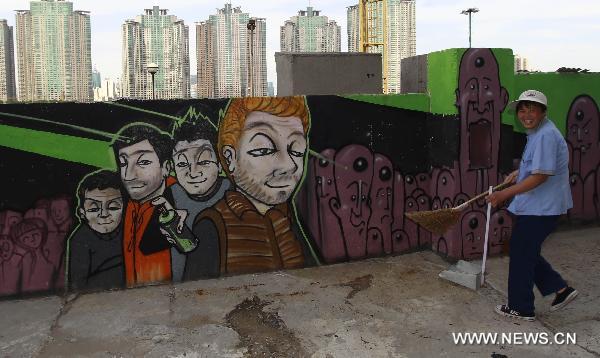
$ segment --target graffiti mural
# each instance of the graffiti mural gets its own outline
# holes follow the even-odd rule
[[[448,93],[453,111],[434,112],[410,103],[410,96],[384,96],[386,100],[403,99],[403,105],[379,104],[365,99],[336,96],[308,96],[158,101],[125,101],[98,103],[6,104],[0,110],[0,167],[5,174],[0,179],[0,296],[123,288],[334,263],[429,249],[452,259],[478,259],[484,251],[485,202],[474,202],[463,212],[457,224],[443,235],[434,235],[406,218],[405,213],[454,207],[501,181],[511,171],[526,137],[501,120],[513,86],[501,81],[504,62],[491,49],[468,49],[455,58],[460,64]],[[569,213],[570,219],[597,220],[600,216],[600,118],[597,94],[571,96],[563,125],[571,153],[571,182],[576,206]],[[511,239],[512,217],[504,207],[491,212],[489,254],[500,254]]]
[[[288,268],[299,268],[309,264],[313,259],[309,242],[296,237],[291,209],[288,202],[303,176],[307,151],[307,137],[310,124],[309,111],[304,98],[300,97],[283,98],[262,98],[232,99],[219,126],[218,153],[224,168],[235,188],[225,193],[224,197],[199,215],[194,222],[194,233],[204,241],[210,235],[216,249],[211,259],[222,274],[243,273]]]
[[[569,212],[569,217],[576,219],[592,220],[600,218],[600,203],[599,199],[600,185],[600,180],[598,176],[600,171],[600,111],[595,100],[588,95],[580,95],[573,100],[567,113],[566,138],[570,155],[570,169],[571,175],[570,180],[574,202],[574,206]]]

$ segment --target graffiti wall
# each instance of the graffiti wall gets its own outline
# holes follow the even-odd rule
[[[507,103],[518,95],[514,90],[527,85],[527,79],[512,75],[512,53],[503,50],[473,49],[430,54],[429,67],[445,63],[455,71],[428,74],[430,95],[376,96],[322,96],[170,101],[125,101],[89,104],[65,103],[13,104],[0,106],[0,193],[0,296],[6,297],[71,290],[100,290],[311,266],[430,249],[450,258],[474,259],[482,255],[486,207],[483,201],[472,203],[462,214],[457,225],[443,235],[433,235],[405,217],[406,212],[454,207],[499,182],[516,167],[526,138],[505,110]],[[575,207],[570,213],[571,218],[598,219],[600,117],[598,113],[598,87],[589,92],[578,92],[566,103],[561,101],[550,115],[565,114],[560,120],[571,149],[571,170]],[[512,219],[504,207],[492,212],[489,253],[499,254],[510,238]],[[554,77],[542,81],[540,89],[562,80]],[[549,92],[550,104],[556,95]]]

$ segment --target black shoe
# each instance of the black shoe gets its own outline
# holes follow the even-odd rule
[[[534,321],[535,319],[535,314],[531,313],[532,314],[525,314],[515,310],[511,309],[506,305],[499,305],[495,307],[495,312],[501,315],[505,316],[519,319],[527,321]]]
[[[578,294],[578,291],[571,287],[567,287],[562,293],[557,293],[555,298],[552,304],[550,309],[551,311],[555,311],[563,307],[573,300]]]

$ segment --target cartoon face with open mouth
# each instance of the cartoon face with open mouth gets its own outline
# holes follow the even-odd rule
[[[491,168],[494,164],[492,159],[497,153],[499,143],[501,114],[508,102],[508,92],[500,83],[499,68],[498,63],[491,49],[478,49],[468,49],[462,57],[460,65],[458,87],[456,91],[456,105],[459,109],[462,132],[466,139],[462,147],[463,154],[469,156],[469,169]]]

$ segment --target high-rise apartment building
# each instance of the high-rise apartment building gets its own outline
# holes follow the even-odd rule
[[[401,59],[416,55],[416,47],[415,0],[390,0],[368,1],[363,0],[356,6],[351,6],[347,8],[349,50],[357,44],[358,52],[382,53],[382,63],[384,87],[385,93],[400,93],[401,75]]]
[[[15,73],[14,56],[13,27],[8,25],[6,20],[2,19],[0,22],[0,102],[16,100],[16,92]]]
[[[94,101],[109,101],[121,98],[121,90],[120,79],[117,79],[116,81],[109,78],[104,78],[106,79],[100,81],[100,85],[94,88]]]
[[[267,96],[266,39],[266,19],[252,17],[247,13],[242,12],[241,7],[233,7],[228,2],[222,9],[218,9],[217,14],[209,16],[209,19],[196,24],[196,42],[198,89],[198,98],[216,98],[250,96]]]
[[[302,10],[298,12],[298,15],[290,18],[280,29],[280,48],[282,52],[341,52],[341,27],[334,21],[329,21],[326,16],[320,16],[320,11],[316,10],[309,6],[306,11]]]
[[[92,86],[95,90],[95,88],[100,88],[102,84],[102,82],[101,73],[94,67],[93,71],[92,72]]]
[[[90,16],[88,11],[73,11],[73,5],[70,1],[58,0],[41,0],[30,2],[30,10],[17,10],[16,17],[16,35],[18,74],[18,99],[22,101],[74,101],[89,102],[93,100],[92,81]]]
[[[360,52],[359,45],[359,9],[358,5],[355,5],[347,7],[347,26],[348,48],[348,52]]]
[[[528,59],[517,54],[515,54],[514,57],[514,68],[515,72],[524,71],[530,71],[529,65],[528,63]]]
[[[146,9],[143,15],[137,16],[135,20],[126,20],[122,27],[122,96],[126,98],[147,99],[152,99],[153,94],[155,99],[165,99],[190,98],[189,32],[189,28],[184,22],[173,15],[169,15],[167,10],[155,6],[151,9]],[[156,64],[158,68],[153,80],[152,75],[148,70],[149,64]]]

